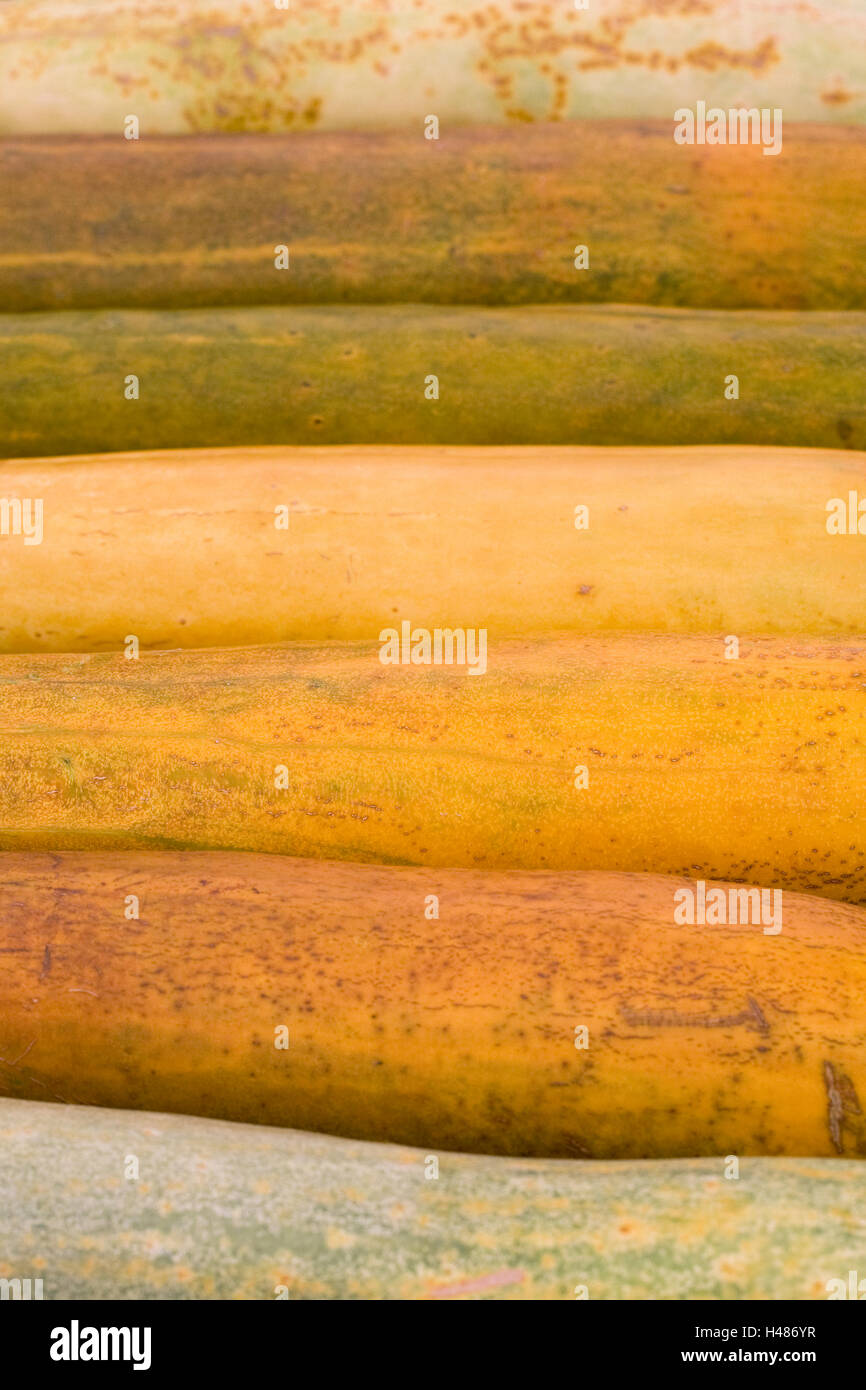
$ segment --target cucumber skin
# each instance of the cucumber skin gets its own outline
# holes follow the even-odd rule
[[[784,159],[766,159],[745,147],[698,147],[687,155],[671,140],[670,122],[605,121],[455,130],[436,149],[410,132],[312,132],[302,135],[149,137],[134,149],[113,137],[0,140],[0,184],[16,188],[16,198],[0,203],[0,310],[11,313],[95,308],[193,308],[278,304],[418,303],[473,304],[607,303],[717,309],[866,310],[866,240],[858,213],[866,176],[866,129],[815,124],[785,127]],[[275,269],[275,244],[290,246],[290,269]],[[588,246],[589,269],[574,268],[576,245]]]
[[[438,116],[443,141],[454,126],[470,122],[518,123],[596,116],[664,117],[703,98],[710,105],[783,109],[785,120],[865,121],[866,115],[862,0],[779,0],[732,15],[729,3],[642,5],[629,0],[609,0],[576,12],[572,3],[528,3],[524,0],[413,0],[413,4],[358,0],[338,6],[327,0],[307,0],[283,9],[222,0],[10,0],[0,5],[0,133],[28,134],[49,132],[122,134],[127,114],[139,116],[142,137],[193,131],[266,132],[320,128],[410,128],[423,140],[427,114]]]
[[[687,449],[356,448],[196,450],[17,461],[4,467],[4,488],[9,496],[43,497],[51,544],[28,549],[26,586],[20,585],[21,546],[0,545],[0,590],[4,595],[0,653],[121,651],[133,614],[141,649],[265,645],[287,641],[365,641],[380,630],[386,596],[398,588],[403,608],[416,624],[434,629],[444,613],[465,612],[495,640],[556,627],[578,633],[635,630],[855,637],[863,631],[862,594],[849,582],[852,553],[843,537],[836,546],[813,520],[826,516],[826,500],[866,490],[866,455],[849,450]],[[284,549],[272,547],[276,497],[295,499]],[[576,535],[571,521],[577,497],[606,521]],[[483,534],[497,537],[494,550],[467,561]],[[441,520],[441,499],[460,495],[461,505]],[[675,553],[668,541],[672,512],[679,518]],[[141,527],[141,514],[159,515],[159,525]],[[732,574],[731,545],[741,561]],[[171,511],[164,505],[170,478]]]
[[[272,445],[411,444],[763,445],[866,449],[862,384],[866,313],[724,312],[577,306],[498,309],[355,305],[182,311],[104,311],[0,316],[0,456],[24,457],[164,448]],[[739,377],[739,400],[725,399],[726,377]],[[124,398],[128,376],[139,377],[139,399]],[[426,397],[432,375],[439,380],[439,399]]]
[[[826,1299],[828,1281],[866,1267],[865,1165],[852,1160],[742,1159],[738,1179],[725,1179],[726,1159],[610,1163],[489,1158],[414,1150],[220,1121],[15,1100],[0,1102],[0,1184],[6,1196],[0,1217],[0,1277],[42,1278],[46,1300],[271,1299],[280,1296],[303,1300],[466,1299],[479,1300],[574,1299],[580,1285],[592,1300]],[[425,1178],[425,1161],[438,1156],[439,1178]],[[132,1155],[139,1161],[139,1179],[124,1177]]]

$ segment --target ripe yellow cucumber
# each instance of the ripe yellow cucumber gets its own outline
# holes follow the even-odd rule
[[[866,1165],[851,1161],[743,1159],[737,1180],[726,1180],[724,1162],[712,1159],[644,1163],[523,1160],[434,1152],[172,1115],[0,1101],[0,1278],[42,1279],[44,1299],[443,1300],[820,1300],[851,1295],[848,1271],[866,1268]],[[130,1155],[136,1160],[137,1181],[130,1178]]]
[[[411,869],[192,852],[126,854],[74,853],[3,856],[0,1094],[12,1097],[192,1113],[450,1150],[586,1158],[649,1158],[735,1154],[866,1157],[864,999],[866,988],[866,910],[799,894],[756,894],[752,907],[730,887],[652,875]]]
[[[581,633],[628,630],[753,635],[863,636],[862,582],[865,514],[853,534],[829,535],[827,503],[841,502],[848,531],[850,493],[866,499],[866,454],[747,448],[661,449],[367,448],[158,452],[28,461],[0,465],[0,495],[43,501],[43,542],[28,545],[24,531],[0,543],[0,651],[121,651],[127,634],[135,634],[142,648],[227,646],[295,640],[371,640],[397,610],[425,628],[465,619],[493,638],[553,630]]]
[[[465,121],[521,122],[582,116],[659,116],[672,121],[674,110],[697,101],[783,109],[785,120],[825,118],[854,122],[866,120],[866,32],[860,0],[776,0],[772,7],[734,7],[729,3],[639,5],[635,0],[607,0],[604,6],[532,3],[527,0],[413,0],[413,4],[358,0],[338,5],[325,0],[251,7],[240,0],[13,0],[0,6],[0,132],[108,132],[121,137],[128,114],[138,115],[143,136],[200,131],[285,131],[312,127],[413,127],[423,139],[425,117],[433,113],[445,127]]]
[[[866,449],[862,355],[866,318],[863,312],[714,311],[561,305],[498,309],[420,305],[321,305],[163,311],[130,310],[0,315],[0,456],[13,457],[166,448],[270,445],[413,444],[756,445]]]
[[[817,124],[785,127],[784,159],[762,158],[747,146],[694,147],[685,159],[666,122],[592,121],[577,130],[564,124],[456,129],[434,149],[415,131],[313,133],[261,139],[255,136],[147,137],[136,148],[116,137],[0,141],[0,183],[16,189],[0,207],[0,309],[9,312],[55,309],[390,301],[506,305],[549,302],[610,302],[707,308],[866,309],[866,260],[858,211],[866,176],[866,130]],[[279,244],[289,249],[289,269],[274,267]],[[588,269],[575,268],[579,246],[587,247]]]
[[[653,871],[741,881],[866,903],[863,785],[866,778],[866,642],[756,637],[736,646],[721,637],[607,635],[491,640],[483,669],[474,634],[467,651],[474,664],[383,665],[394,643],[298,645],[140,655],[17,655],[0,661],[0,848],[181,848],[258,850],[306,857],[452,867]]]

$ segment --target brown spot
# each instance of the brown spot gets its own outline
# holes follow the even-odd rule
[[[626,1005],[621,1006],[620,1010],[625,1022],[631,1026],[658,1027],[731,1027],[746,1024],[752,1024],[761,1032],[769,1032],[769,1026],[757,1002],[750,997],[747,1008],[739,1013],[727,1015],[714,1015],[687,1013],[682,1013],[672,1010],[634,1010]]]
[[[821,101],[830,106],[840,106],[846,104],[854,99],[854,94],[838,85],[830,90],[822,92],[820,96]]]
[[[854,1085],[850,1078],[842,1072],[837,1073],[831,1062],[825,1061],[823,1066],[825,1083],[828,1099],[828,1127],[832,1143],[838,1153],[843,1153],[843,1136],[844,1118],[846,1114],[861,1115],[862,1111]]]

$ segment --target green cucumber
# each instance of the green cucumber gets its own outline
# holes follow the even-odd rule
[[[494,309],[388,305],[0,315],[0,456],[37,456],[166,448],[285,444],[528,444],[673,445],[742,444],[866,448],[866,407],[863,392],[866,313],[729,312],[577,306]],[[739,399],[727,398],[737,376]]]

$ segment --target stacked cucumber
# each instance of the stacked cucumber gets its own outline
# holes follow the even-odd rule
[[[866,851],[862,797],[866,776],[866,418],[862,398],[866,284],[859,202],[866,166],[858,7],[782,5],[749,23],[725,4],[679,15],[617,2],[602,26],[591,10],[465,0],[276,6],[13,0],[0,7],[0,172],[15,194],[0,211],[0,870],[0,1279],[43,1277],[48,1299],[820,1299],[866,1261]],[[784,109],[783,150],[676,144],[673,110],[701,101]],[[483,657],[433,664],[427,636],[484,632]]]

